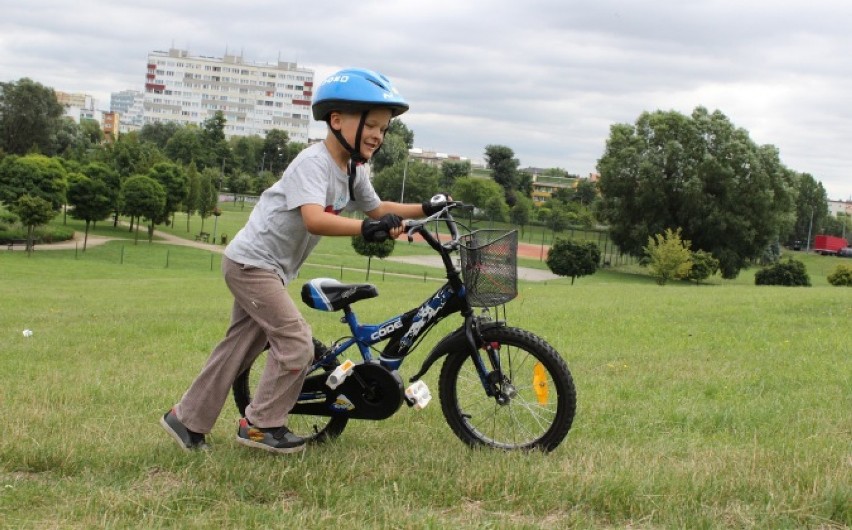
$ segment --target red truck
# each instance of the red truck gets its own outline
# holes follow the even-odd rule
[[[814,243],[814,251],[823,255],[837,255],[841,249],[848,246],[847,242],[844,238],[840,237],[824,235],[816,235]]]

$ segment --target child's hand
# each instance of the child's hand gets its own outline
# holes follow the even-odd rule
[[[361,229],[362,235],[367,242],[382,242],[390,237],[395,238],[399,236],[404,229],[401,217],[395,214],[390,213],[384,215],[377,220],[369,219],[364,219]]]

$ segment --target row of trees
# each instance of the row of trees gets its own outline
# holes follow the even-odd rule
[[[237,194],[260,193],[273,182],[303,145],[290,142],[286,131],[272,130],[264,139],[256,136],[225,139],[225,117],[218,112],[200,127],[163,123],[145,125],[140,131],[122,135],[113,142],[104,142],[98,122],[83,119],[79,124],[64,116],[53,90],[24,77],[16,82],[0,83],[0,199],[28,228],[30,242],[33,226],[47,222],[63,205],[71,206],[71,215],[87,221],[87,226],[112,214],[116,222],[120,213],[137,220],[147,219],[150,237],[155,224],[174,221],[175,212],[199,213],[203,219],[215,213],[219,190],[226,188]]]
[[[304,145],[290,142],[286,132],[274,129],[264,137],[235,137],[226,142],[224,134],[225,117],[219,112],[200,127],[186,127],[171,123],[146,124],[139,132],[121,135],[114,143],[102,144],[102,134],[96,121],[83,120],[79,125],[64,117],[52,89],[25,78],[15,82],[0,84],[0,153],[23,155],[34,152],[84,165],[91,162],[100,162],[114,169],[122,180],[132,175],[145,175],[156,163],[169,162],[187,169],[192,162],[199,171],[216,167],[222,175],[221,186],[236,194],[259,194],[277,178]],[[558,231],[569,224],[591,224],[593,216],[589,210],[590,200],[579,202],[566,195],[557,197],[534,217],[531,198],[531,177],[518,170],[519,163],[510,147],[489,144],[484,150],[493,182],[483,179],[461,182],[456,194],[477,205],[493,220],[512,220],[521,224],[535,220],[549,224]],[[471,172],[470,163],[465,161],[446,161],[439,170],[408,159],[408,150],[414,146],[414,133],[399,120],[394,120],[386,135],[384,143],[372,163],[378,191],[383,198],[417,201],[430,197],[438,189],[453,191],[457,180],[468,178]],[[555,169],[556,174],[566,174],[561,170]]]
[[[191,161],[187,170],[171,162],[158,162],[148,172],[121,179],[117,171],[100,162],[92,162],[82,165],[38,154],[30,154],[25,156],[9,155],[0,160],[0,200],[18,215],[24,225],[28,227],[28,249],[32,244],[34,227],[51,219],[63,206],[70,207],[70,216],[86,222],[84,249],[91,224],[113,216],[113,222],[117,225],[119,214],[131,216],[131,229],[136,226],[138,235],[139,219],[148,220],[148,238],[152,238],[154,224],[174,221],[174,214],[179,211],[187,213],[187,224],[190,214],[197,213],[204,219],[217,212],[216,206],[218,198],[217,183],[221,176],[214,168],[206,168],[200,173]]]
[[[519,170],[519,162],[511,148],[499,145],[485,146],[485,158],[492,178],[472,178],[469,161],[447,161],[439,169],[408,159],[408,151],[414,144],[414,133],[399,120],[392,121],[383,146],[372,161],[375,187],[381,198],[414,202],[426,200],[438,190],[450,191],[454,197],[477,206],[482,215],[494,220],[513,222],[521,226],[536,221],[558,231],[573,226],[609,225],[613,241],[624,251],[638,257],[645,255],[648,239],[669,230],[680,230],[695,248],[717,258],[723,277],[732,278],[745,266],[777,248],[779,242],[806,239],[809,233],[842,233],[850,228],[828,214],[825,188],[810,175],[793,171],[781,164],[776,147],[755,145],[744,130],[735,127],[723,114],[698,107],[689,117],[673,111],[643,113],[634,124],[614,124],[599,164],[600,182],[581,181],[576,188],[559,191],[545,205],[533,208],[531,176]],[[0,86],[0,198],[10,207],[29,189],[56,208],[75,200],[75,211],[83,198],[107,194],[113,215],[121,212],[149,220],[149,227],[174,218],[175,212],[200,212],[204,218],[215,210],[209,202],[221,188],[236,194],[259,194],[275,180],[304,145],[290,142],[285,131],[272,131],[265,137],[224,137],[225,116],[218,112],[199,127],[152,123],[111,143],[101,143],[102,134],[95,122],[74,123],[63,116],[52,90],[30,80],[24,79]],[[141,202],[140,195],[152,196],[151,205],[138,209],[126,200]],[[66,180],[34,176],[64,172]],[[551,174],[565,176],[567,172],[553,167]],[[87,183],[83,177],[102,183],[107,188]],[[41,187],[26,179],[39,179]]]

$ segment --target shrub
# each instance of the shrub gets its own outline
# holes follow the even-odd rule
[[[852,287],[852,267],[844,264],[839,264],[836,268],[827,278],[829,283],[834,286],[847,286]]]
[[[659,285],[665,285],[669,280],[687,278],[692,267],[690,241],[681,239],[681,230],[679,227],[675,232],[667,228],[664,233],[648,238],[648,244],[644,249],[646,254],[649,258],[649,266],[651,273]]]
[[[570,276],[573,284],[576,277],[594,274],[601,257],[600,248],[593,242],[579,243],[564,239],[557,239],[548,252],[546,263],[551,272],[560,276]]]
[[[811,285],[810,279],[807,273],[804,263],[793,259],[789,259],[786,261],[777,263],[758,271],[755,276],[755,285],[807,286]]]
[[[51,243],[72,240],[74,235],[74,230],[68,227],[54,226],[42,226],[34,229],[34,237],[39,241],[43,243]]]
[[[688,273],[687,278],[698,283],[717,273],[719,268],[719,260],[715,259],[712,254],[701,250],[697,250],[691,254],[692,267]]]
[[[360,255],[368,257],[368,263],[366,275],[368,281],[371,267],[371,261],[374,256],[382,259],[388,256],[393,252],[395,245],[395,239],[389,238],[382,242],[368,242],[360,235],[352,236],[352,245],[355,251]]]

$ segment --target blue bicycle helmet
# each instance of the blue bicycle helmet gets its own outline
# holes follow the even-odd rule
[[[313,118],[319,121],[327,121],[332,111],[339,111],[360,113],[378,107],[389,108],[395,118],[409,109],[409,105],[392,84],[386,76],[370,70],[358,68],[347,68],[332,75],[322,82],[315,95],[312,106]]]
[[[360,151],[361,138],[366,120],[371,109],[386,108],[390,110],[393,118],[409,110],[409,105],[385,76],[370,70],[359,68],[347,68],[336,73],[324,80],[316,92],[312,106],[313,118],[319,121],[326,121],[333,135],[349,154],[350,159],[347,165],[350,197],[355,197],[353,188],[357,165],[367,162]],[[361,115],[354,146],[348,143],[340,130],[333,129],[330,124],[330,116],[333,111],[349,112]]]

